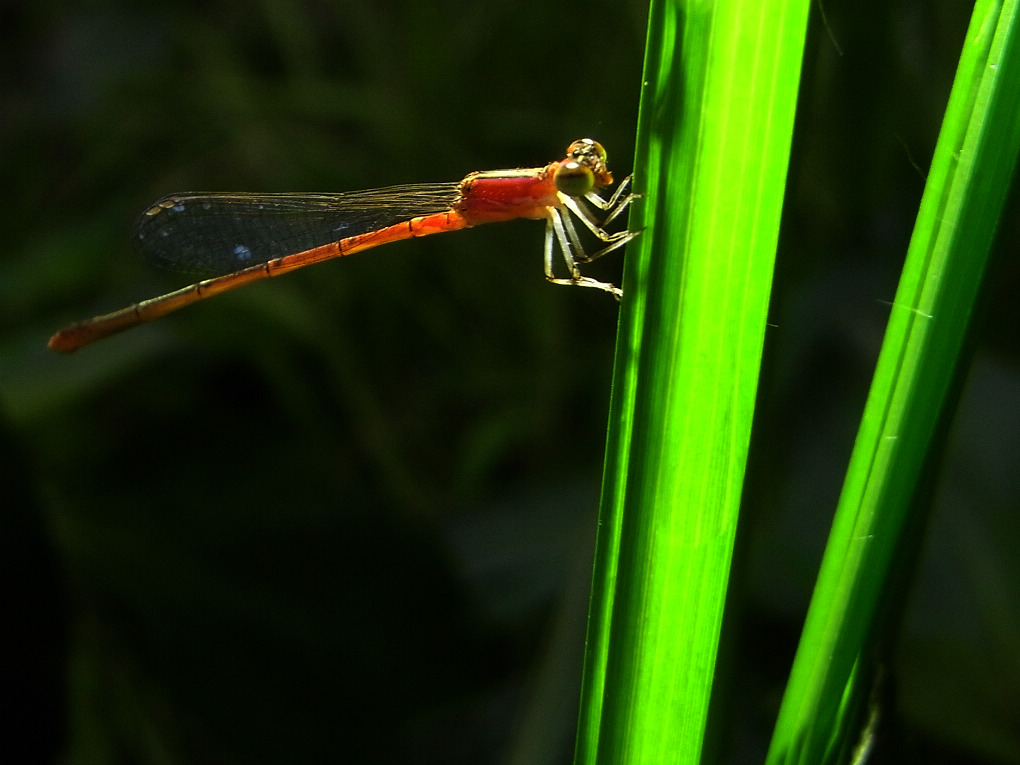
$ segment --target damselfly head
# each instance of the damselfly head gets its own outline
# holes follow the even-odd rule
[[[554,180],[558,191],[573,197],[583,196],[596,187],[605,187],[613,184],[613,178],[606,164],[607,160],[606,152],[602,145],[591,139],[581,139],[572,143],[567,150],[567,156],[555,171]]]

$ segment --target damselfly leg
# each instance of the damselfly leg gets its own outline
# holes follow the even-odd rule
[[[611,293],[619,300],[622,296],[622,290],[614,285],[581,275],[578,264],[588,263],[621,247],[638,235],[640,231],[622,231],[611,233],[604,229],[624,211],[631,202],[641,196],[630,191],[631,175],[622,181],[609,199],[604,199],[594,191],[588,192],[582,198],[596,209],[606,214],[599,219],[591,209],[582,205],[577,198],[563,193],[559,194],[563,207],[549,207],[545,242],[545,270],[547,281],[558,284],[590,287]],[[586,253],[575,228],[571,213],[584,227],[606,245],[591,253]],[[555,252],[557,246],[570,274],[567,278],[557,277],[554,270]]]

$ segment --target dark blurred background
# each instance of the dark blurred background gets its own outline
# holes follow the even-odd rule
[[[133,220],[152,200],[177,190],[339,191],[408,182],[456,180],[472,170],[545,164],[578,137],[603,141],[619,178],[631,169],[646,12],[645,2],[508,3],[301,0],[65,3],[41,0],[0,9],[0,226],[0,491],[6,620],[4,762],[145,763],[566,763],[572,748],[617,309],[604,293],[549,286],[541,276],[542,224],[520,222],[399,244],[237,291],[64,358],[45,350],[55,328],[189,283],[134,260],[128,243]],[[733,655],[732,763],[761,761],[871,376],[970,9],[963,3],[870,0],[850,5],[824,4],[828,30],[814,5],[744,519],[748,553],[734,572],[745,624]],[[1011,200],[985,314],[976,320],[975,359],[935,491],[936,511],[893,670],[897,738],[925,762],[1020,763],[1017,513],[1020,508],[1020,375],[1017,330],[1017,201]],[[599,275],[619,279],[619,257]]]

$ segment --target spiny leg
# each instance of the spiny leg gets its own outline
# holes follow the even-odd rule
[[[641,231],[630,231],[626,230],[610,234],[603,229],[593,225],[584,215],[578,215],[580,220],[607,245],[591,254],[585,253],[571,218],[567,215],[557,211],[560,224],[573,246],[575,253],[571,259],[571,263],[588,263],[622,246],[638,235]],[[567,208],[576,214],[579,210],[586,212],[583,208],[574,209],[574,205]]]
[[[622,296],[622,290],[611,284],[580,275],[572,249],[576,245],[580,257],[584,255],[577,240],[577,234],[561,211],[551,208],[547,221],[544,258],[545,262],[545,274],[548,281],[555,284],[581,286],[598,289],[608,292],[619,300]],[[554,270],[554,248],[557,243],[567,267],[571,274],[570,278],[556,277]],[[614,249],[622,243],[610,245]],[[565,227],[564,223],[571,227]]]

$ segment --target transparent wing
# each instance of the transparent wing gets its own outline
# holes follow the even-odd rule
[[[165,197],[146,211],[137,222],[134,234],[135,248],[142,256],[156,265],[181,271],[220,275],[385,227],[419,216],[446,210],[457,198],[460,183],[418,184],[334,194],[181,193]]]

